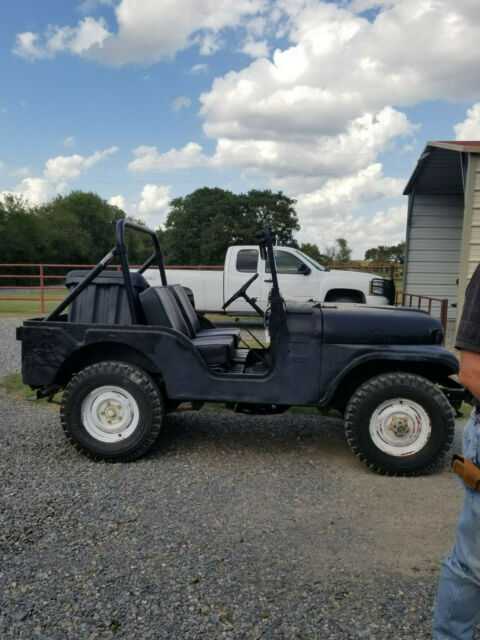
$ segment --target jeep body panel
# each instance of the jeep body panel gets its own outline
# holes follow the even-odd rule
[[[56,384],[63,386],[79,366],[100,359],[124,359],[140,362],[150,374],[160,376],[168,397],[174,399],[245,403],[266,403],[311,406],[328,404],[343,380],[357,368],[368,363],[376,363],[379,372],[399,369],[415,372],[426,365],[438,374],[439,380],[458,371],[458,361],[450,352],[433,342],[439,323],[427,314],[411,312],[420,322],[420,332],[431,344],[385,344],[385,335],[376,331],[371,314],[350,310],[301,304],[287,306],[285,331],[275,339],[274,361],[268,371],[262,374],[217,372],[208,367],[190,340],[178,331],[161,326],[127,325],[117,326],[85,324],[61,321],[26,320],[19,331],[22,342],[22,374],[24,382],[34,387],[43,387]],[[396,316],[400,327],[409,313],[389,308],[390,324],[394,331]]]

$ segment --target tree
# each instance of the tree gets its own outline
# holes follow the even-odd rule
[[[276,232],[279,244],[290,245],[293,243],[293,233],[299,230],[298,218],[294,207],[296,201],[283,194],[282,190],[275,193],[270,190],[250,190],[246,197],[246,201],[249,212],[252,217],[251,224],[255,228],[249,232],[254,232],[268,223],[274,232]]]
[[[115,245],[115,227],[118,220],[125,217],[125,213],[117,207],[109,204],[96,194],[74,191],[66,196],[58,196],[51,201],[34,208],[20,197],[9,195],[0,200],[0,253],[2,262],[43,263],[95,263]],[[136,233],[127,236],[129,247],[129,258],[132,263],[143,262],[153,251],[153,244],[149,238]]]
[[[343,238],[338,238],[335,240],[336,244],[335,245],[327,248],[325,255],[325,262],[329,264],[348,264],[351,260],[351,256],[352,250],[349,246],[347,240]]]
[[[313,259],[322,264],[326,262],[326,256],[321,253],[317,245],[312,243],[302,243],[299,247],[300,251],[301,251],[308,256]]]
[[[0,202],[0,261],[7,263],[32,263],[39,262],[41,257],[41,247],[38,216],[36,208],[29,207],[28,203],[20,196],[6,195]]]
[[[365,253],[365,259],[377,264],[404,264],[405,256],[405,241],[397,245],[387,246],[380,245],[377,247],[368,249]]]
[[[256,244],[254,233],[267,222],[277,234],[280,242],[286,244],[292,241],[294,231],[299,229],[297,217],[294,207],[295,201],[285,196],[282,192],[274,193],[269,190],[261,191],[252,190],[246,194],[237,195],[222,189],[204,187],[193,192],[189,195],[172,200],[162,236],[167,262],[171,264],[222,264],[228,246],[236,244]]]

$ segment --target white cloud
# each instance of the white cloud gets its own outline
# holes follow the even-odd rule
[[[206,73],[209,69],[209,65],[205,63],[201,63],[203,64],[198,64],[194,65],[190,70],[190,73],[195,74]]]
[[[248,38],[245,42],[240,51],[254,58],[268,57],[269,51],[268,44],[266,40],[258,41]]]
[[[354,215],[352,213],[332,215],[321,218],[314,219],[303,225],[299,237],[300,242],[314,242],[324,249],[334,244],[336,238],[343,237],[347,239],[350,245],[354,250],[353,255],[357,258],[363,258],[365,252],[368,248],[375,247],[381,244],[388,245],[397,244],[405,240],[407,209],[406,204],[390,207],[386,210],[377,211],[372,217]]]
[[[6,195],[11,194],[23,196],[30,204],[35,205],[41,204],[53,198],[59,191],[56,186],[46,178],[32,178],[28,177],[23,179],[21,183],[12,190],[6,190],[0,193],[0,198],[2,198]]]
[[[148,184],[142,189],[140,204],[139,202],[138,210],[141,215],[163,215],[167,208],[172,195],[170,195],[171,187],[169,186],[157,186],[152,184]]]
[[[247,22],[246,27],[247,32],[252,36],[256,36],[257,37],[262,36],[265,32],[267,25],[267,19],[263,16],[257,16]],[[272,20],[272,12],[271,10],[269,17]]]
[[[10,175],[14,176],[18,176],[23,177],[28,176],[30,173],[30,171],[28,167],[22,167],[18,169],[11,172]]]
[[[44,59],[51,58],[61,52],[68,52],[80,55],[85,55],[91,51],[102,47],[104,41],[109,34],[105,21],[101,18],[97,20],[87,17],[78,23],[76,27],[72,28],[68,26],[63,27],[51,26],[46,30],[43,44],[38,33],[26,32],[17,34],[13,53],[28,60]]]
[[[115,206],[124,211],[126,211],[128,206],[126,201],[124,197],[123,196],[119,194],[120,195],[113,196],[109,199],[108,203],[111,205]]]
[[[476,140],[480,140],[480,103],[475,103],[471,108],[467,110],[467,116],[464,121],[455,125],[454,128],[456,140],[471,141]]]
[[[7,194],[16,194],[21,195],[33,205],[40,204],[47,201],[59,193],[65,191],[68,187],[67,180],[78,178],[83,173],[89,170],[99,162],[117,151],[117,147],[111,147],[102,151],[95,151],[92,155],[85,157],[75,154],[71,156],[59,156],[47,160],[42,176],[38,177],[25,177],[20,184],[16,185],[14,189],[3,191],[0,195],[2,197]]]
[[[480,4],[469,0],[453,5],[447,0],[404,0],[385,4],[373,23],[337,3],[280,0],[278,6],[283,8],[289,20],[291,46],[283,50],[277,49],[271,60],[259,59],[243,70],[231,72],[215,80],[210,90],[201,97],[205,133],[212,137],[235,137],[265,139],[339,133],[354,119],[365,113],[378,112],[387,104],[398,106],[415,104],[421,100],[450,98],[457,99],[480,94],[477,78],[480,61],[480,51],[475,45],[480,17]],[[408,47],[404,45],[408,33]]]
[[[375,163],[353,175],[340,178],[331,178],[326,181],[321,188],[297,196],[298,208],[302,215],[303,220],[307,223],[319,217],[330,216],[341,211],[343,215],[350,213],[367,203],[383,198],[401,196],[405,180],[383,176],[381,163]]]
[[[192,102],[191,98],[190,98],[186,96],[180,96],[173,100],[171,104],[171,108],[173,112],[177,112],[183,108],[187,108],[191,106]]]
[[[49,159],[46,163],[46,167],[44,171],[44,177],[53,182],[60,182],[65,180],[78,178],[82,173],[91,168],[109,155],[114,153],[119,149],[116,147],[111,147],[103,151],[96,151],[90,156],[86,157],[76,154],[69,156],[59,156]]]
[[[390,107],[386,107],[376,114],[367,113],[350,122],[346,130],[336,135],[311,135],[309,140],[297,139],[289,140],[287,135],[283,138],[265,140],[246,137],[242,139],[222,138],[218,139],[215,154],[211,161],[211,166],[224,167],[242,167],[252,171],[259,169],[276,178],[291,176],[316,176],[318,180],[322,177],[345,175],[366,167],[373,162],[378,154],[390,148],[398,137],[410,135],[415,129],[403,113],[397,111]]]
[[[156,147],[142,145],[133,150],[135,159],[128,164],[128,170],[135,172],[159,172],[172,170],[189,168],[193,166],[200,166],[206,164],[208,158],[203,155],[201,145],[191,142],[178,150],[173,148],[164,153],[159,153]]]
[[[76,145],[76,138],[73,136],[69,136],[65,138],[62,141],[63,146],[67,147],[68,148],[72,147]]]
[[[217,34],[208,32],[198,37],[195,41],[200,45],[199,51],[201,55],[207,56],[211,55],[220,49],[222,45],[222,42]]]
[[[27,32],[18,34],[13,53],[31,60],[51,57],[61,51],[82,55],[113,66],[119,66],[131,62],[152,63],[170,57],[194,44],[199,44],[202,55],[209,55],[219,47],[219,32],[226,27],[237,27],[247,18],[262,12],[267,5],[266,0],[222,0],[221,4],[213,0],[183,0],[180,11],[177,0],[121,0],[114,10],[118,27],[116,33],[109,32],[104,19],[88,17],[78,23],[77,27],[57,26],[47,29],[42,37],[37,33]]]
[[[97,10],[101,6],[114,6],[114,0],[83,0],[77,8],[81,12],[84,14],[91,13]]]
[[[152,184],[146,184],[140,193],[138,202],[127,201],[123,195],[119,194],[110,198],[109,203],[118,207],[133,217],[142,219],[148,225],[155,228],[164,223],[169,203],[171,199],[171,186],[164,185],[160,186]]]

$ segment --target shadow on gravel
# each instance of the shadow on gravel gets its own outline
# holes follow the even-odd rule
[[[251,452],[261,452],[282,453],[297,452],[306,448],[313,450],[336,449],[340,452],[347,452],[352,455],[344,435],[343,421],[337,418],[296,415],[279,415],[261,416],[209,411],[201,412],[186,411],[168,415],[161,435],[149,453],[147,457],[159,457],[167,450],[186,450],[191,451],[200,447],[211,446],[212,450],[232,451],[247,450]]]

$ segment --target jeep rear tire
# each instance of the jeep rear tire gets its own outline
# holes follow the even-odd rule
[[[430,471],[443,459],[451,444],[454,433],[454,419],[452,409],[445,395],[430,381],[416,374],[399,372],[379,375],[367,381],[356,390],[349,402],[345,414],[345,428],[347,439],[354,453],[371,469],[382,474],[401,476],[419,475]]]
[[[76,374],[66,388],[62,400],[60,413],[62,426],[67,436],[77,449],[97,460],[128,462],[135,459],[147,452],[156,439],[163,424],[165,413],[164,403],[160,390],[151,377],[144,371],[136,366],[127,363],[114,361],[105,361],[87,367]]]

